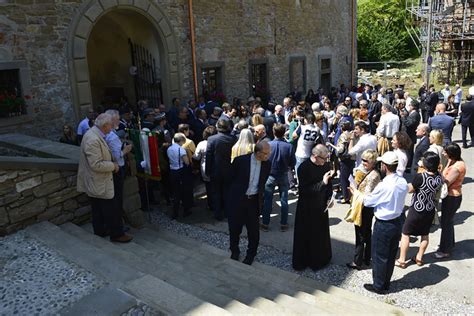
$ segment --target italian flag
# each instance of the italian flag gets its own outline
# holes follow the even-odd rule
[[[135,129],[128,130],[129,138],[133,143],[133,151],[137,166],[137,176],[141,176],[147,178],[155,180],[161,180],[161,175],[159,163],[158,142],[158,138],[156,132],[151,132],[147,129],[139,130]]]

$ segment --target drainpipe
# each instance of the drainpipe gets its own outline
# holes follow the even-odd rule
[[[198,99],[198,87],[197,76],[196,55],[196,49],[195,36],[194,21],[192,4],[192,0],[188,0],[188,5],[189,25],[190,29],[191,51],[192,63],[193,79],[193,83],[194,97],[197,102]]]
[[[352,38],[351,45],[351,77],[352,85],[357,83],[356,82],[356,69],[357,65],[356,54],[356,23],[357,25],[356,18],[356,0],[351,0],[351,34]]]

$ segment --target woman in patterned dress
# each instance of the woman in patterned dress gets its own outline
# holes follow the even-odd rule
[[[421,236],[421,243],[417,255],[411,258],[411,261],[415,263],[419,266],[423,266],[423,256],[429,244],[429,235],[430,229],[435,213],[435,197],[442,184],[442,178],[438,171],[440,160],[439,156],[435,153],[426,151],[422,158],[422,162],[424,171],[415,175],[411,184],[409,184],[409,192],[413,193],[411,206],[409,209],[407,218],[403,226],[400,250],[400,256],[395,265],[400,268],[404,269],[408,263],[406,259],[407,252],[409,248],[409,236]]]

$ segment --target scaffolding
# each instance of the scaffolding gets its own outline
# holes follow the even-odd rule
[[[474,0],[406,0],[406,9],[409,13],[410,19],[406,20],[410,22],[406,24],[407,29],[413,41],[422,55],[425,62],[428,56],[432,56],[433,60],[433,71],[435,71],[439,81],[449,83],[472,84],[474,78],[473,74],[474,56]],[[431,72],[431,68],[426,61],[423,67],[428,67]],[[431,46],[430,52],[426,52],[429,45]],[[429,30],[431,25],[431,34],[429,34]],[[432,9],[430,13],[430,5],[432,5]]]

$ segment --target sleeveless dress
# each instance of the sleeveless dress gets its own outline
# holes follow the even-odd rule
[[[432,175],[426,172],[416,174],[412,182],[415,191],[412,197],[412,202],[408,212],[408,215],[403,227],[403,234],[414,236],[424,236],[429,234],[431,225],[435,214],[436,198],[436,193],[441,188],[442,182],[442,177],[438,174]]]

